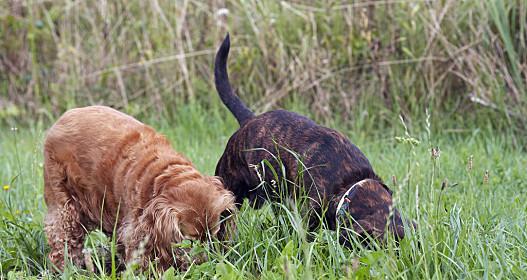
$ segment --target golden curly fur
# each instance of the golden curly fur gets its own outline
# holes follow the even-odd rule
[[[119,248],[127,263],[136,262],[144,268],[150,259],[156,258],[162,270],[175,264],[171,244],[187,239],[205,239],[208,231],[213,235],[218,232],[220,218],[224,212],[234,210],[234,198],[231,192],[227,191],[218,177],[204,176],[197,171],[189,160],[174,151],[165,137],[157,133],[150,127],[125,114],[102,105],[68,110],[48,131],[44,146],[44,163],[45,199],[48,209],[45,221],[45,230],[51,250],[48,258],[61,270],[64,265],[65,247],[69,257],[77,265],[83,266],[82,252],[84,237],[91,230],[100,228],[109,235],[116,229]]]

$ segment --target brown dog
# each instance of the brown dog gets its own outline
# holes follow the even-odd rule
[[[351,235],[357,234],[363,237],[372,236],[383,240],[386,227],[398,238],[404,238],[403,223],[398,211],[393,209],[392,219],[388,219],[392,210],[392,193],[375,173],[365,155],[343,135],[336,131],[319,125],[307,118],[291,112],[280,110],[268,112],[255,116],[232,91],[226,67],[230,44],[228,34],[215,57],[215,78],[216,88],[223,102],[234,115],[240,124],[238,131],[232,135],[216,168],[216,175],[223,178],[226,186],[235,194],[237,203],[241,203],[245,197],[258,206],[267,198],[278,198],[284,191],[288,194],[305,192],[309,196],[311,207],[318,215],[311,216],[311,226],[315,227],[321,219],[327,223],[330,229],[335,229],[340,219],[349,230],[342,232],[341,241],[349,245]],[[285,179],[290,187],[285,190],[278,189],[271,184],[261,184],[262,180],[268,183],[277,179],[281,181]],[[256,172],[255,167],[262,169]],[[354,219],[343,219],[350,216]],[[274,171],[269,170],[270,165]]]
[[[234,196],[226,190],[219,178],[206,176],[199,173],[188,159],[174,151],[166,138],[135,119],[111,108],[99,106],[69,110],[49,129],[44,146],[44,163],[45,199],[48,209],[45,221],[45,230],[51,250],[49,258],[59,269],[63,268],[66,247],[68,255],[76,265],[83,265],[83,241],[87,232],[100,227],[106,234],[116,233],[119,247],[127,263],[136,262],[143,268],[156,257],[160,268],[164,269],[175,264],[171,244],[187,239],[194,240],[203,240],[209,232],[214,234],[218,233],[220,216],[226,211],[234,210]]]

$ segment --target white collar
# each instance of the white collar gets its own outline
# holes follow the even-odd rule
[[[335,213],[335,217],[338,218],[338,215],[339,211],[347,200],[348,204],[350,202],[348,197],[347,197],[352,190],[357,186],[361,186],[362,183],[368,180],[371,180],[371,178],[366,178],[352,185],[342,196],[337,205],[336,211]]]

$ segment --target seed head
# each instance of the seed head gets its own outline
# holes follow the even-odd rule
[[[483,183],[486,184],[489,182],[489,178],[490,174],[489,175],[489,170],[486,170],[483,178]]]
[[[432,148],[431,152],[431,156],[433,160],[434,160],[440,157],[440,150],[438,146],[434,147],[436,148]]]
[[[473,168],[473,155],[470,155],[468,161],[467,166],[467,168],[470,172]]]

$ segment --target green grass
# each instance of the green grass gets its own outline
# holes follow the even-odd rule
[[[397,249],[391,241],[386,248],[372,250],[356,245],[350,250],[337,245],[335,232],[322,229],[312,234],[307,233],[301,210],[287,201],[267,206],[260,210],[253,210],[244,205],[237,217],[238,234],[225,250],[206,249],[210,260],[185,272],[170,270],[165,273],[165,279],[193,278],[266,279],[337,279],[346,277],[362,279],[408,278],[415,279],[466,278],[470,279],[527,278],[527,178],[527,157],[524,151],[517,151],[508,136],[491,133],[484,128],[475,129],[468,133],[448,130],[438,133],[427,124],[415,125],[406,132],[402,124],[382,131],[348,131],[341,122],[331,122],[332,127],[339,128],[357,144],[369,158],[376,171],[394,191],[397,206],[404,216],[415,220],[419,226],[416,232],[402,242]],[[0,192],[0,276],[7,279],[59,277],[77,279],[113,279],[110,273],[92,273],[69,266],[62,276],[50,272],[46,256],[48,250],[42,224],[45,207],[43,196],[42,167],[42,142],[47,124],[35,123],[13,131],[8,127],[2,127],[0,135],[0,183],[10,188]],[[228,138],[237,127],[232,117],[223,109],[204,110],[199,106],[181,106],[171,113],[175,121],[156,120],[160,116],[152,116],[142,119],[169,137],[176,149],[189,157],[203,173],[212,174]],[[143,274],[129,270],[115,277],[132,278],[162,277],[151,270]],[[108,240],[99,234],[92,234],[88,242],[89,247],[101,243],[108,247]],[[431,158],[431,147],[440,148],[440,158]]]

